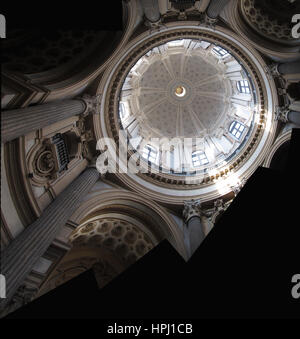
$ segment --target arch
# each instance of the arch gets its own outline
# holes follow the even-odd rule
[[[223,14],[226,18],[226,20],[234,31],[239,32],[240,36],[247,40],[247,44],[250,44],[267,57],[272,59],[277,62],[280,61],[284,62],[296,60],[299,56],[299,41],[296,39],[292,39],[288,41],[287,39],[274,40],[264,34],[260,34],[258,30],[253,29],[253,26],[249,25],[250,21],[245,19],[245,15],[243,13],[242,5],[246,0],[241,1],[230,1],[228,5],[225,9]]]
[[[263,164],[264,167],[270,168],[271,166],[272,161],[276,153],[280,148],[282,146],[287,143],[291,139],[292,129],[289,130],[284,132],[280,135],[272,146],[268,155],[265,160]]]
[[[187,255],[183,239],[183,235],[182,231],[173,219],[163,207],[143,196],[136,194],[136,193],[118,189],[101,189],[103,190],[92,191],[89,195],[79,207],[69,220],[79,225],[80,225],[92,217],[95,216],[107,213],[117,213],[131,216],[132,217],[143,222],[149,229],[155,237],[158,242],[166,238],[186,260]]]
[[[290,145],[290,140],[287,140],[278,148],[273,157],[271,161],[270,166],[271,169],[284,171],[287,165],[288,159],[288,153]]]
[[[21,86],[31,94],[26,96],[20,94],[14,90],[14,99],[8,105],[12,107],[26,104],[27,105],[37,103],[48,102],[80,94],[92,81],[96,79],[118,55],[128,41],[135,27],[138,15],[137,6],[136,1],[125,2],[124,0],[122,3],[124,15],[124,26],[123,31],[109,32],[111,38],[103,43],[110,48],[104,48],[98,44],[90,54],[89,58],[84,57],[79,60],[74,58],[63,65],[47,70],[25,74],[29,81],[15,84]],[[14,82],[14,77],[7,73],[6,74],[10,81]],[[22,42],[24,39],[23,34],[20,38]],[[99,54],[103,56],[99,60]],[[86,63],[87,58],[89,60],[89,64]],[[38,93],[40,95],[33,95]]]
[[[44,281],[40,287],[37,297],[39,297],[44,294],[77,276],[82,273],[92,268],[96,265],[102,264],[108,267],[109,271],[104,272],[102,284],[98,287],[102,287],[109,282],[120,273],[121,273],[124,268],[122,264],[104,248],[89,246],[76,247],[76,251],[72,251],[72,249],[68,252],[58,265]]]

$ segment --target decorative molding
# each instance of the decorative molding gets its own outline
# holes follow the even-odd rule
[[[277,63],[272,63],[266,67],[268,68],[266,69],[269,74],[274,77],[280,77],[281,75],[278,70],[278,68],[279,64]]]
[[[95,96],[90,95],[86,93],[77,99],[83,100],[82,101],[85,103],[86,107],[85,111],[82,113],[83,117],[85,117],[91,114],[99,114],[100,110],[100,107],[102,98],[102,94],[98,94]]]
[[[58,160],[55,153],[53,145],[50,141],[50,139],[45,139],[42,143],[38,151],[37,151],[33,160],[33,171],[36,176],[47,182],[49,180],[54,180],[57,178],[59,166],[58,164]]]
[[[237,195],[241,190],[246,183],[248,181],[244,178],[236,184],[231,186],[231,188],[235,196],[237,196]]]
[[[163,22],[163,18],[161,16],[160,19],[156,22],[152,22],[146,19],[145,22],[145,26],[149,28],[150,32],[150,34],[155,31],[159,31],[163,28],[166,28],[166,26]]]
[[[70,240],[73,245],[73,249],[76,246],[101,247],[105,247],[106,249],[115,253],[126,266],[134,262],[145,254],[156,245],[150,237],[139,228],[128,221],[116,219],[115,217],[108,217],[110,216],[102,217],[97,218],[93,218],[74,230],[74,231],[70,236]]]
[[[233,200],[229,200],[225,202],[223,199],[216,199],[214,202],[214,206],[213,210],[209,211],[206,216],[209,222],[213,225],[215,224],[217,219],[219,215],[226,211],[226,210],[230,205],[232,201]]]
[[[277,106],[275,112],[275,119],[276,121],[280,121],[284,123],[286,123],[290,120],[288,120],[288,115],[290,111],[291,110],[287,107],[289,106],[281,107]]]
[[[215,27],[219,20],[218,18],[211,18],[206,14],[205,13],[204,24],[205,24],[210,27]]]

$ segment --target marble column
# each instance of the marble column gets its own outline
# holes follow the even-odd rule
[[[295,74],[300,73],[300,62],[298,59],[298,61],[287,63],[283,63],[278,65],[277,68],[278,72],[280,75]]]
[[[160,12],[158,2],[158,0],[141,0],[141,4],[143,8],[146,19],[151,23],[155,23],[159,21],[160,17]]]
[[[211,0],[206,12],[208,17],[211,19],[217,19],[217,18],[220,14],[225,6],[228,4],[230,0]]]
[[[201,244],[205,237],[204,229],[201,220],[201,204],[200,200],[193,200],[189,201],[185,201],[184,204],[183,216],[186,224],[189,237],[190,249],[190,255],[192,255],[195,251]]]
[[[5,275],[6,283],[6,299],[0,299],[0,309],[4,308],[16,292],[39,258],[44,254],[55,238],[60,230],[66,223],[71,216],[78,207],[81,201],[95,184],[100,175],[96,168],[89,167],[81,174],[46,208],[38,219],[30,225],[5,248],[1,254],[1,274]]]
[[[85,94],[82,98],[58,101],[24,108],[3,111],[1,115],[1,142],[4,143],[39,129],[73,116],[83,114],[88,114],[92,112],[96,112],[97,108],[100,103],[99,97],[91,97]]]

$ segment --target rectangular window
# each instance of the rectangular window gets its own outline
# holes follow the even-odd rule
[[[229,131],[236,139],[240,139],[240,138],[242,134],[245,129],[245,126],[242,124],[236,121],[234,121],[231,125]]]
[[[212,51],[219,57],[223,58],[224,57],[228,56],[229,54],[226,50],[220,47],[216,46],[217,47],[214,47]]]
[[[239,92],[245,94],[250,94],[250,88],[249,84],[247,80],[240,80],[242,81],[238,81],[237,86]]]
[[[208,164],[209,162],[207,158],[205,153],[201,151],[197,151],[199,152],[194,152],[192,155],[192,162],[194,167],[200,167],[200,166]]]

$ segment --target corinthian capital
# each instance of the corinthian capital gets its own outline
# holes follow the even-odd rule
[[[278,122],[278,120],[283,122],[286,123],[288,122],[288,115],[290,111],[288,108],[289,107],[276,107],[275,116],[275,120],[277,120]]]
[[[280,77],[281,75],[278,70],[278,65],[277,63],[273,63],[267,66],[267,73],[274,77]]]
[[[247,180],[244,177],[243,179],[234,185],[231,186],[231,188],[235,196],[237,196],[237,195],[241,190],[245,184]]]
[[[101,94],[94,96],[92,96],[88,94],[84,94],[79,98],[85,103],[86,107],[86,108],[83,114],[85,116],[89,115],[90,114],[95,114],[99,112],[100,110],[100,108],[102,96]]]
[[[183,212],[184,222],[185,220],[186,224],[191,217],[196,216],[200,217],[201,215],[201,201],[192,199],[191,201],[184,201],[184,207]]]

